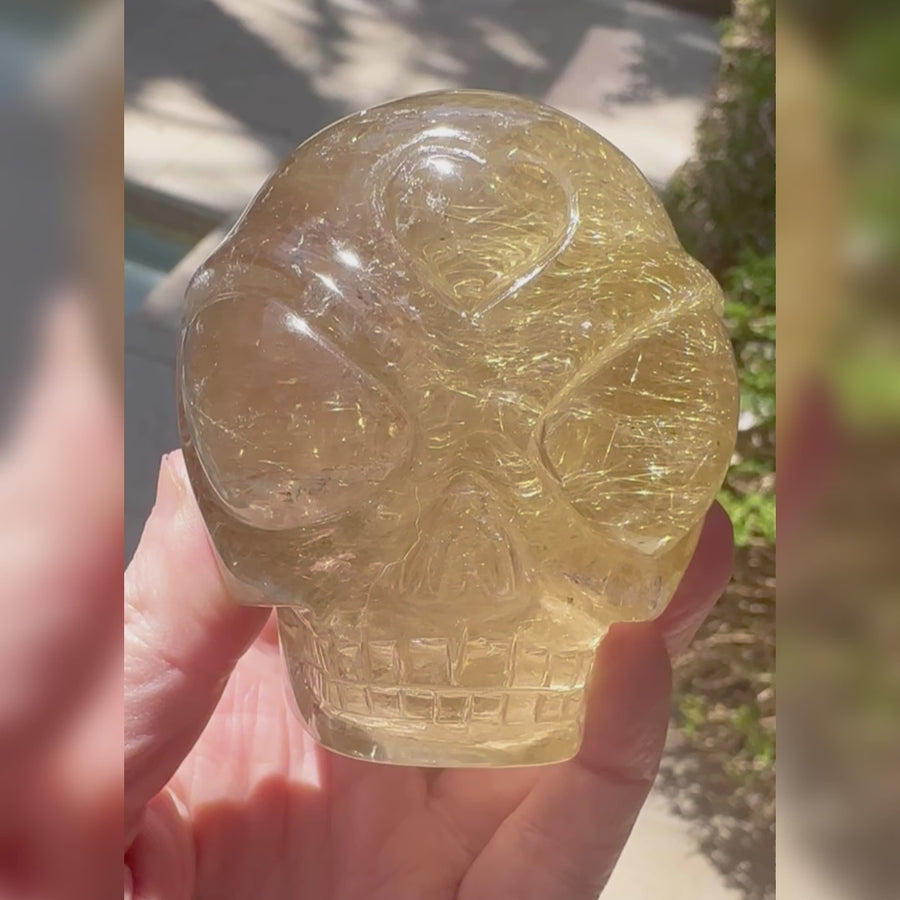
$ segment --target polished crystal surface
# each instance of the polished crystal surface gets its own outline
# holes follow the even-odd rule
[[[597,134],[555,110],[510,96],[460,90],[412,97],[348,117],[308,140],[280,165],[221,246],[195,275],[187,295],[177,379],[182,435],[192,483],[228,581],[241,602],[277,605],[282,648],[300,712],[318,740],[338,752],[370,759],[421,765],[501,765],[551,762],[574,755],[580,742],[586,681],[597,645],[612,622],[654,617],[669,599],[692,553],[700,523],[724,477],[735,439],[737,389],[733,355],[721,319],[722,293],[709,273],[683,251],[654,192],[631,162]]]

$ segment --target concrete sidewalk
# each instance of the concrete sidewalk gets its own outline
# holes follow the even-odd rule
[[[126,31],[125,176],[133,182],[216,209],[233,210],[243,206],[278,160],[298,143],[341,116],[395,97],[437,88],[474,87],[507,91],[543,100],[581,119],[628,153],[652,182],[661,186],[691,152],[694,130],[718,57],[717,32],[713,21],[641,0],[566,0],[563,5],[543,0],[199,0],[130,3]]]
[[[136,185],[205,207],[226,220],[246,203],[281,157],[298,143],[342,115],[397,96],[443,87],[489,87],[542,99],[574,115],[620,146],[659,187],[691,153],[695,128],[719,58],[715,22],[639,0],[384,0],[146,0],[129,4],[126,31],[126,177]],[[159,284],[126,326],[126,549],[130,556],[153,500],[160,455],[176,446],[173,373],[176,322],[187,278],[220,234],[215,233]],[[603,900],[738,900],[742,896],[700,850],[691,825],[672,811],[669,799],[655,791],[643,811]]]
[[[688,823],[673,812],[669,799],[655,789],[650,795],[636,823],[630,839],[602,896],[602,900],[742,900],[744,894],[737,888],[728,886],[723,876],[699,849],[697,839]]]

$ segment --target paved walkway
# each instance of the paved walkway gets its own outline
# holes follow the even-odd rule
[[[723,876],[698,848],[698,841],[690,825],[672,811],[669,799],[655,790],[649,796],[623,854],[602,896],[602,900],[743,900],[742,891],[727,885]]]
[[[398,96],[445,87],[492,88],[542,99],[585,121],[630,155],[652,181],[661,185],[690,153],[696,120],[708,90],[718,54],[715,24],[707,19],[638,0],[435,0],[214,0],[147,0],[129,5],[126,35],[126,176],[132,181],[216,208],[235,209],[243,205],[277,161],[303,139],[343,115]]]
[[[143,0],[129,5],[126,35],[126,176],[132,183],[217,211],[225,220],[248,201],[284,152],[338,117],[393,97],[441,87],[485,87],[544,99],[594,127],[624,150],[658,186],[690,155],[695,127],[717,60],[716,26],[708,20],[638,0],[521,0],[194,0]],[[206,252],[201,246],[159,285],[126,324],[126,546],[130,555],[152,503],[159,456],[178,444],[173,407],[174,332],[185,281]],[[663,794],[652,794],[603,900],[738,900],[741,896],[700,851],[689,824],[674,814]]]

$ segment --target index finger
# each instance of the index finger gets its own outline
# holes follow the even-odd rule
[[[239,606],[227,593],[186,473],[181,452],[172,453],[162,461],[157,500],[125,579],[125,804],[126,836],[132,836],[144,806],[170,779],[203,730],[220,697],[235,663],[261,630],[271,612],[268,608]]]

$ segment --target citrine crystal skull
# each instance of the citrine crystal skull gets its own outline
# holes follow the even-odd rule
[[[178,370],[179,415],[189,475],[228,584],[239,602],[275,605],[289,682],[305,724],[323,745],[346,755],[413,766],[544,764],[573,756],[581,743],[585,687],[598,645],[612,622],[650,619],[665,607],[693,551],[702,519],[724,477],[736,436],[737,386],[733,354],[721,320],[722,293],[711,275],[682,249],[655,193],[629,159],[586,126],[546,106],[492,92],[450,91],[403,99],[347,117],[305,142],[271,176],[222,244],[194,276],[186,297]]]

